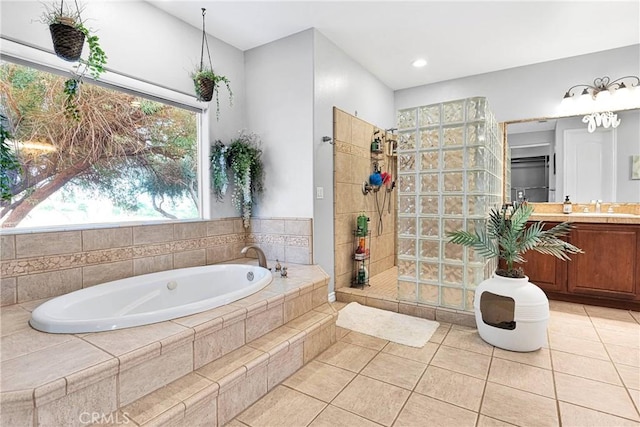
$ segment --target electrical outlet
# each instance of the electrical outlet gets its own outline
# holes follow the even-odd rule
[[[319,199],[323,199],[324,197],[324,188],[322,187],[317,187],[316,190],[316,198]]]

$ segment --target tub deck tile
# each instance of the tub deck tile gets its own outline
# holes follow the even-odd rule
[[[147,325],[110,331],[91,333],[83,336],[84,340],[109,353],[116,357],[139,349],[153,343],[158,342],[189,331],[186,327],[170,321],[163,322]]]
[[[230,305],[226,305],[209,310],[191,315],[174,319],[171,321],[183,326],[193,328],[216,319],[222,319],[223,315],[239,310],[239,307]]]
[[[71,340],[16,358],[0,362],[0,388],[4,391],[9,391],[27,389],[33,389],[105,361],[112,359],[111,355],[76,337],[72,337]]]
[[[167,421],[173,424],[193,412],[215,417],[219,392],[252,388],[250,378],[260,377],[260,385],[269,365],[278,362],[295,346],[300,346],[320,329],[324,329],[336,316],[321,304],[313,312],[311,307],[298,307],[299,298],[310,299],[316,290],[326,289],[327,276],[318,266],[288,266],[290,278],[275,277],[272,283],[263,290],[241,301],[193,315],[154,324],[106,332],[75,334],[44,334],[31,329],[28,323],[31,311],[47,299],[2,307],[2,350],[0,366],[3,410],[33,412],[33,407],[52,408],[60,402],[80,398],[83,393],[107,381],[119,384],[117,401],[129,406],[117,408],[115,413],[130,415],[137,411],[131,420],[138,424],[153,425]],[[308,313],[296,311],[297,319],[245,344],[245,333],[248,320],[260,321],[262,314],[279,310],[284,313],[286,303],[292,308],[308,309]]]

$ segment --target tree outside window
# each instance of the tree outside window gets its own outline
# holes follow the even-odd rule
[[[5,61],[0,63],[0,113],[6,117],[5,125],[12,138],[10,142],[21,167],[9,172],[12,199],[0,201],[0,221],[3,228],[45,225],[63,225],[75,223],[116,222],[134,220],[198,218],[197,113],[119,91],[87,83],[82,83],[78,106],[80,113],[80,121],[66,117],[64,108],[63,77]]]

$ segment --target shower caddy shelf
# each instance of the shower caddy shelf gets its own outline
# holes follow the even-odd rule
[[[354,272],[351,283],[352,287],[364,288],[366,286],[370,286],[369,281],[370,261],[371,255],[370,251],[371,243],[371,231],[367,230],[365,233],[355,228],[352,233],[353,235],[353,250],[352,257],[354,269]],[[356,252],[360,244],[361,239],[364,239],[365,245],[365,252],[361,258],[357,256]],[[361,266],[367,271],[366,275],[363,279],[360,274],[361,270]]]

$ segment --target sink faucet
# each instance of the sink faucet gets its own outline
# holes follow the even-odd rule
[[[265,255],[263,251],[256,245],[247,245],[249,246],[245,246],[241,251],[241,254],[246,254],[249,249],[254,249],[258,257],[258,262],[260,267],[267,268],[267,263]]]
[[[595,209],[596,213],[600,213],[601,211],[601,206],[602,200],[596,200],[596,204]]]

